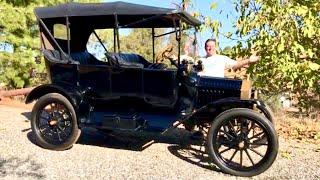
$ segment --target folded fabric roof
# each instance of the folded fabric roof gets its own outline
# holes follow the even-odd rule
[[[118,24],[123,26],[139,21],[139,19],[142,23],[136,23],[131,26],[126,27],[173,27],[174,24],[179,25],[179,20],[193,26],[197,26],[201,24],[201,22],[187,13],[183,11],[178,11],[174,9],[154,7],[150,6],[129,3],[121,2],[108,2],[106,3],[68,3],[55,6],[47,7],[40,7],[35,9],[35,13],[38,18],[43,19],[58,19],[64,17],[71,17],[74,19],[86,19],[92,15],[91,19],[95,17],[101,21],[106,18],[117,15],[120,24]],[[103,21],[105,27],[110,27],[114,26],[114,22],[108,21]],[[151,22],[143,21],[140,20],[146,19],[151,18],[152,16],[154,20]]]

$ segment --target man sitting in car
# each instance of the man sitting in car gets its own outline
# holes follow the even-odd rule
[[[253,55],[249,57],[251,58],[240,61],[237,61],[230,58],[226,56],[217,54],[216,49],[216,40],[214,39],[207,39],[205,43],[205,47],[206,55],[205,57],[200,59],[201,60],[203,65],[203,70],[197,74],[201,76],[220,77],[224,77],[225,75],[224,73],[225,69],[231,69],[235,71],[245,66],[258,61],[260,57]]]

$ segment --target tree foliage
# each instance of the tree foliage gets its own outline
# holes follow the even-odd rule
[[[254,50],[261,56],[261,60],[254,66],[249,69],[253,76],[255,82],[255,86],[263,90],[268,93],[291,92],[295,94],[300,100],[301,105],[307,106],[320,104],[317,100],[320,94],[320,12],[320,2],[317,0],[304,1],[294,0],[270,0],[266,1],[260,0],[248,0],[244,1],[237,1],[235,8],[239,13],[239,17],[237,21],[237,35],[246,41],[239,41],[235,51],[236,54],[242,56],[249,55]]]
[[[1,13],[0,14],[0,42],[4,42],[12,45],[14,49],[14,53],[0,52],[0,81],[5,83],[9,88],[19,88],[27,86],[30,84],[30,80],[29,70],[36,67],[35,63],[32,61],[33,57],[37,55],[34,51],[39,47],[38,32],[36,25],[35,19],[33,15],[33,9],[30,5],[30,1],[1,1],[0,4],[1,8],[0,9]]]
[[[145,59],[152,62],[153,58],[152,39],[152,29],[148,28],[149,29],[145,28],[139,29],[141,28],[134,28],[136,29],[132,29],[132,30],[128,35],[120,37],[120,48],[121,52],[135,53],[138,54],[142,55]],[[165,41],[164,37],[157,37],[159,38],[155,38],[155,53],[157,53],[164,45],[165,47]],[[155,29],[155,34],[158,35],[163,33],[166,31],[163,29]]]
[[[39,83],[39,79],[32,79],[30,71],[34,69],[38,72],[44,72],[44,65],[35,65],[34,59],[39,53],[40,44],[38,26],[33,11],[34,7],[43,6],[54,5],[65,2],[65,0],[0,0],[0,43],[7,43],[13,46],[15,52],[11,53],[5,52],[0,52],[0,81],[6,84],[8,88],[20,88],[33,85]],[[94,2],[87,0],[80,0],[80,2]],[[95,3],[98,0],[94,0]]]

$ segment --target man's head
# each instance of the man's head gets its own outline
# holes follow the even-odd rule
[[[216,55],[216,40],[214,39],[208,39],[207,41],[206,39],[205,45],[206,57],[210,57],[211,56]]]

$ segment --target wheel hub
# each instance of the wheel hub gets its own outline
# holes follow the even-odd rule
[[[238,144],[239,149],[244,149],[245,145],[245,143],[246,142],[242,141]]]
[[[242,137],[238,139],[238,144],[237,142],[239,150],[247,149],[249,147],[249,143],[247,139],[247,138]]]
[[[52,126],[56,126],[58,123],[58,121],[54,119],[50,119],[49,121],[49,125]]]

